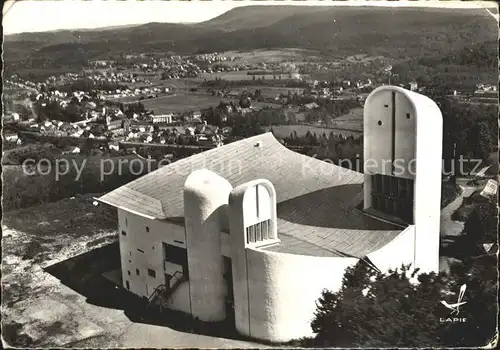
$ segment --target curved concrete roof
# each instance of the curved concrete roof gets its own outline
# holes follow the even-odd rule
[[[152,218],[173,220],[183,218],[183,189],[186,178],[194,170],[206,168],[225,178],[235,187],[255,179],[266,179],[272,182],[276,190],[278,207],[278,232],[282,242],[279,246],[267,248],[271,250],[307,255],[363,257],[387,244],[402,231],[400,227],[371,218],[356,208],[362,201],[363,174],[331,164],[291,151],[278,142],[270,132],[238,141],[233,143],[182,159],[131,182],[103,196],[98,200],[125,210]]]

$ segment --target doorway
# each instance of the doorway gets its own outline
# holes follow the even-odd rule
[[[230,257],[223,256],[223,265],[224,269],[223,276],[226,283],[227,290],[226,295],[225,303],[226,319],[227,324],[234,328],[235,324],[234,300],[233,286],[232,263]]]

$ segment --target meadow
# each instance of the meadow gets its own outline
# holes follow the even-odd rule
[[[237,64],[245,63],[252,64],[257,64],[264,61],[267,62],[301,62],[305,59],[310,60],[318,59],[322,56],[320,52],[312,50],[293,48],[283,48],[279,49],[275,49],[271,50],[267,49],[260,49],[249,51],[243,51],[235,50],[223,52],[223,55],[235,57],[234,63]]]
[[[309,131],[314,134],[321,135],[324,133],[328,135],[332,132],[335,134],[340,134],[347,137],[351,135],[355,137],[358,137],[362,135],[363,127],[363,108],[354,108],[347,114],[333,120],[332,125],[328,127],[324,126],[305,124],[284,125],[272,126],[273,131],[276,136],[282,138],[289,137],[291,133],[296,132],[298,136],[303,136]],[[269,131],[272,127],[268,126],[264,130]],[[297,120],[301,120],[298,117]]]
[[[270,97],[275,97],[281,94],[288,94],[288,92],[293,93],[300,93],[304,89],[298,88],[281,87],[265,86],[259,85],[257,81],[254,86],[236,87],[231,87],[231,91],[246,92],[253,92],[257,89],[261,90],[263,96]]]
[[[200,80],[215,80],[217,78],[230,81],[253,80],[257,80],[263,78],[266,80],[273,80],[276,76],[276,79],[289,79],[289,74],[275,74],[277,75],[269,74],[263,74],[265,75],[259,74],[258,75],[248,74],[248,73],[253,71],[248,71],[242,70],[244,71],[216,72],[218,73],[205,73],[200,76]]]
[[[221,101],[228,103],[232,101],[237,104],[239,99],[224,98],[200,93],[190,93],[178,92],[174,95],[167,96],[153,99],[146,99],[141,101],[147,109],[157,114],[170,113],[180,113],[188,111],[199,111],[206,108],[218,106]],[[261,108],[266,106],[277,107],[280,105],[267,103],[255,102],[251,104],[257,108]]]
[[[296,132],[298,136],[305,136],[309,130],[312,134],[316,133],[318,136],[324,133],[328,136],[332,132],[335,134],[339,134],[345,137],[351,136],[357,137],[361,136],[361,131],[352,131],[340,129],[317,126],[305,125],[298,124],[296,125],[290,125],[268,126],[264,127],[266,132],[272,129],[276,137],[284,138],[289,137],[292,133]]]
[[[341,116],[333,120],[333,126],[335,127],[355,130],[361,132],[362,132],[363,128],[363,108],[359,107],[361,108],[356,108],[352,109],[348,114]]]
[[[198,111],[205,108],[218,105],[222,99],[218,97],[205,94],[181,93],[177,93],[173,95],[147,100],[149,99],[142,100],[142,102],[146,108],[156,114],[171,113],[181,113],[187,111]]]

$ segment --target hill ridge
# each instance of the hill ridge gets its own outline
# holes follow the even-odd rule
[[[293,48],[319,50],[327,54],[334,53],[338,56],[347,56],[361,52],[376,56],[385,56],[397,59],[417,56],[434,55],[438,52],[444,55],[450,54],[471,44],[498,40],[498,25],[485,9],[451,9],[420,7],[403,7],[335,6],[331,7],[317,6],[258,5],[238,7],[205,22],[193,23],[164,23],[154,22],[112,29],[74,30],[21,34],[4,37],[4,59],[6,66],[19,67],[36,62],[41,67],[54,64],[78,66],[89,60],[118,55],[122,52],[138,53],[145,52],[174,52],[180,54],[193,54],[201,52],[222,52],[232,50],[249,50],[275,48]]]

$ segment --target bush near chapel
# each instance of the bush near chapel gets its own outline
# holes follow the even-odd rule
[[[497,328],[497,286],[496,256],[492,255],[470,260],[462,265],[453,266],[449,275],[443,273],[420,274],[410,273],[408,265],[387,274],[381,274],[362,261],[346,272],[341,290],[335,294],[325,289],[317,303],[317,310],[311,326],[316,336],[311,339],[300,339],[300,345],[311,347],[430,347],[434,346],[467,347],[485,346],[491,339]],[[459,317],[466,318],[466,322],[460,323],[442,322],[450,317],[450,311],[441,304],[442,299],[451,304],[456,302],[460,288],[464,283],[467,287]]]

